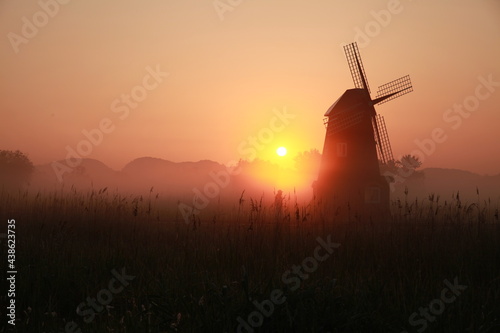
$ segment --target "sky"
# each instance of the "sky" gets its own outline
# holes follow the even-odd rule
[[[394,155],[413,154],[421,158],[424,167],[458,168],[482,174],[500,174],[500,0],[392,0],[388,1],[280,0],[151,0],[147,1],[121,0],[51,0],[29,1],[0,0],[0,149],[21,150],[37,165],[76,156],[98,159],[117,171],[135,158],[149,156],[178,162],[208,159],[227,164],[240,159],[260,158],[288,164],[296,153],[311,149],[322,150],[325,132],[323,114],[346,89],[354,88],[342,45],[357,41],[373,98],[377,87],[407,74],[411,77],[414,91],[375,108],[384,116]],[[289,150],[285,157],[276,156],[275,150],[282,145]]]

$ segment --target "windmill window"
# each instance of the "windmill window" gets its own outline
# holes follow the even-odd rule
[[[374,186],[370,186],[370,187],[365,188],[365,203],[380,203],[381,201],[381,189],[378,187]]]
[[[347,154],[347,144],[345,143],[337,143],[337,156],[341,157],[345,157]]]

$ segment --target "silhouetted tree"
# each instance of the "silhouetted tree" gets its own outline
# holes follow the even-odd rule
[[[423,164],[417,156],[406,154],[399,160],[391,160],[384,164],[383,163],[379,163],[381,174],[386,177],[387,181],[390,183],[398,181],[399,183],[403,180],[414,179],[418,179],[423,177],[423,173],[420,171],[415,171]]]
[[[32,163],[26,155],[20,151],[0,150],[0,188],[11,189],[19,188],[28,183],[34,168]]]
[[[295,164],[295,168],[300,172],[308,174],[316,174],[318,173],[321,161],[321,153],[316,149],[311,149],[311,150],[300,153],[294,158]]]
[[[423,164],[417,156],[407,154],[403,156],[399,162],[400,166],[405,170],[415,170],[420,167]]]

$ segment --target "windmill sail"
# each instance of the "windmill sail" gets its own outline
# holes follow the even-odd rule
[[[356,88],[365,89],[370,93],[370,89],[368,85],[366,76],[357,45],[356,43],[352,43],[344,46],[344,50],[353,80],[354,84]]]
[[[374,105],[378,104],[382,104],[389,101],[413,91],[411,81],[409,75],[407,75],[383,85],[378,87],[377,95],[373,102]]]
[[[385,164],[390,161],[394,159],[393,156],[388,134],[383,116],[377,113],[372,119],[372,124],[374,128],[375,139],[377,146],[377,150],[378,156],[380,161]]]

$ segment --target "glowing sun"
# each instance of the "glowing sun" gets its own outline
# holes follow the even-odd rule
[[[279,147],[276,151],[277,155],[281,156],[285,156],[287,153],[287,149],[284,147]]]

